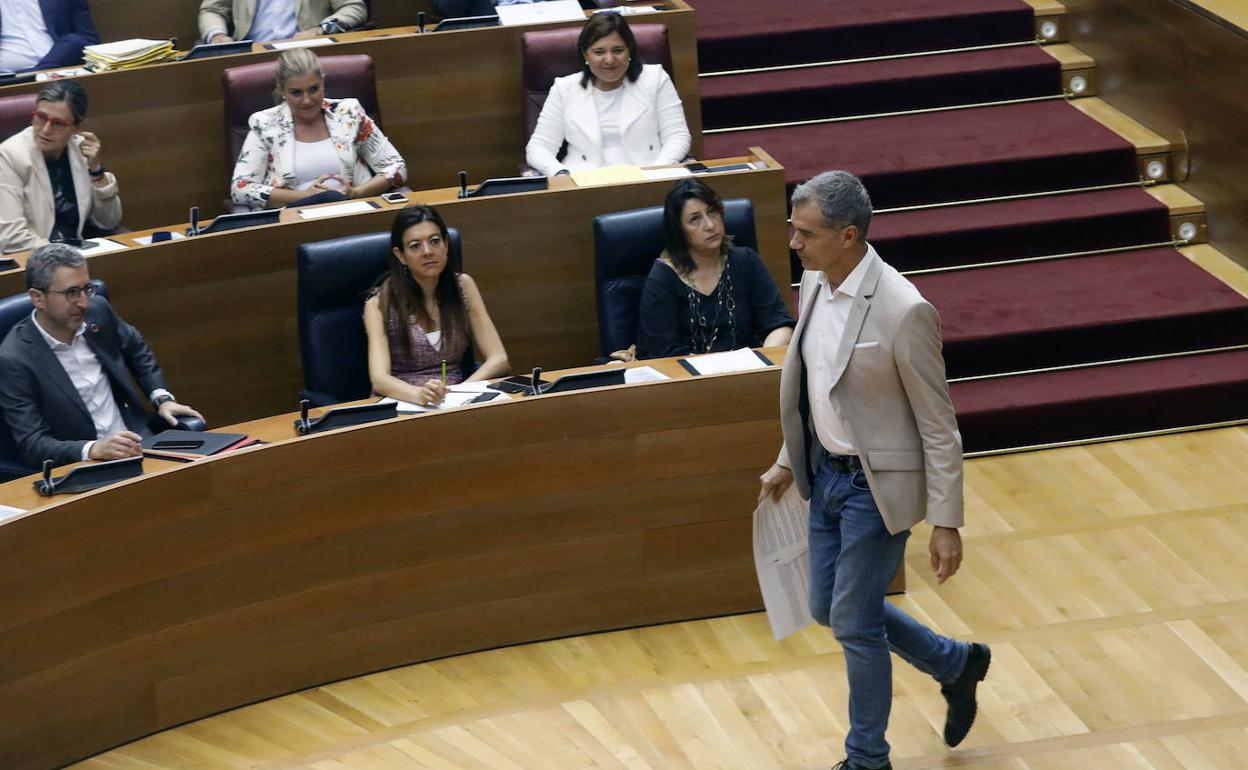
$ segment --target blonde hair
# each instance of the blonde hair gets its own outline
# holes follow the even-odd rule
[[[285,83],[291,78],[309,74],[314,74],[319,78],[323,79],[324,75],[319,59],[312,51],[306,48],[297,48],[284,51],[277,59],[277,70],[274,97],[275,104],[282,103]]]

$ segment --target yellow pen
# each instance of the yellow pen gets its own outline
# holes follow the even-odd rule
[[[441,364],[441,381],[444,387],[447,383],[447,363],[446,359],[442,359]]]

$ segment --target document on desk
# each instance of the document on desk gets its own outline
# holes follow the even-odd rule
[[[566,21],[585,21],[585,15],[578,0],[546,0],[548,1],[527,4],[499,5],[494,10],[498,14],[500,24],[504,26],[538,24]]]
[[[624,380],[625,384],[633,384],[656,381],[668,380],[670,378],[652,367],[648,366],[625,368],[624,375]]]
[[[675,179],[692,176],[692,172],[686,166],[669,166],[671,167],[648,168],[641,169],[647,180],[656,181]]]
[[[429,412],[452,408],[472,403],[491,403],[509,400],[510,396],[505,393],[489,388],[487,383],[481,383],[473,382],[452,386],[441,405],[427,406],[390,398],[382,398],[379,403],[396,403],[398,413],[403,414],[409,414]]]
[[[360,213],[371,211],[380,207],[370,201],[353,201],[344,203],[325,205],[302,209],[298,211],[299,216],[305,220]]]
[[[639,166],[631,165],[615,165],[598,168],[577,170],[571,173],[571,177],[578,187],[598,186],[629,183],[646,181],[646,175]]]
[[[809,503],[801,498],[794,483],[777,503],[769,495],[755,510],[753,520],[753,542],[756,570],[767,616],[775,639],[780,640],[814,622],[809,608],[810,574],[808,532]]]
[[[0,505],[0,524],[17,517],[28,512],[24,509],[4,505]]]
[[[267,47],[276,50],[284,50],[297,48],[312,47],[327,45],[337,42],[335,38],[329,37],[316,37],[316,38],[292,40],[278,41],[267,44]]]
[[[126,245],[110,239],[104,238],[96,238],[85,242],[83,248],[79,249],[80,253],[87,256],[123,250],[130,248]],[[86,243],[94,244],[86,247]]]
[[[774,365],[761,354],[749,348],[742,348],[737,350],[693,356],[680,360],[681,365],[695,375],[721,374],[767,368]]]

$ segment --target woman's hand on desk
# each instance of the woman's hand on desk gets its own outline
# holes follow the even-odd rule
[[[439,379],[431,379],[418,388],[419,396],[417,403],[424,406],[432,406],[442,403],[448,391],[448,387]]]

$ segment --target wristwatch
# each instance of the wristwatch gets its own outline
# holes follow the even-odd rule
[[[167,393],[157,396],[152,402],[154,407],[157,409],[165,403],[175,401],[175,398],[172,394]]]
[[[98,178],[103,176],[106,173],[107,169],[105,165],[101,164],[96,170],[88,169],[90,176],[94,178]]]

